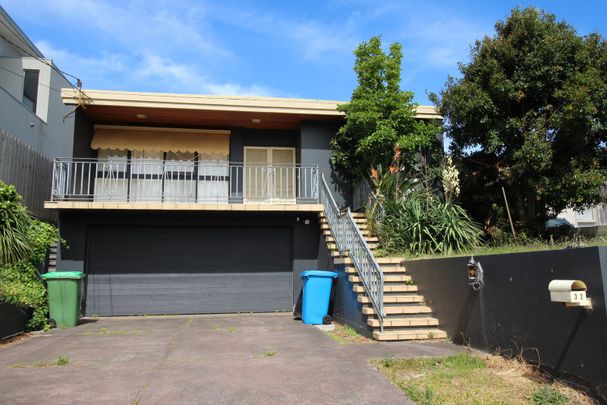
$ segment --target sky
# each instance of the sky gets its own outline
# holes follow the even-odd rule
[[[414,92],[417,104],[429,104],[427,93],[440,91],[449,75],[458,76],[458,62],[469,62],[470,47],[477,39],[493,34],[495,21],[505,19],[513,7],[533,5],[555,14],[559,20],[567,20],[582,36],[595,31],[607,37],[607,0],[574,1],[570,0],[536,1],[388,1],[370,0],[278,1],[130,0],[112,1],[90,0],[1,0],[1,4],[46,57],[53,59],[59,68],[81,79],[85,89],[266,96],[337,100],[348,100],[356,84],[353,51],[358,44],[380,34],[385,48],[397,40],[404,48],[402,88]]]

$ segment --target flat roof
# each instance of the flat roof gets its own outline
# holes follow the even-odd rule
[[[337,106],[347,101],[309,99],[247,96],[236,96],[145,92],[116,91],[108,90],[82,90],[85,96],[81,97],[76,89],[63,89],[61,94],[64,104],[77,105],[82,100],[85,105],[116,107],[165,109],[244,112],[251,113],[288,114],[334,117],[343,117],[343,113],[337,110]],[[417,106],[416,111],[416,117],[426,119],[442,119],[435,106]]]

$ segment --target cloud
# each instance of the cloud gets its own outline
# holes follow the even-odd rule
[[[236,28],[242,29],[268,37],[273,42],[288,42],[292,44],[288,47],[308,61],[321,61],[326,64],[344,54],[350,55],[358,41],[358,35],[353,25],[358,13],[351,13],[347,18],[327,23],[317,20],[289,16],[265,10],[259,11],[252,11],[244,8],[225,10],[220,7],[216,11],[215,15],[219,20]]]
[[[246,85],[231,82],[223,83],[214,81],[197,71],[195,66],[177,62],[173,60],[156,55],[147,53],[143,57],[140,64],[133,75],[144,80],[151,80],[163,86],[161,87],[171,91],[226,95],[251,96],[284,96],[282,92],[266,87],[254,84]]]
[[[457,16],[449,15],[438,16],[434,13],[430,15],[426,14],[419,15],[414,19],[409,20],[401,29],[412,43],[411,51],[415,53],[421,65],[428,67],[443,68],[456,67],[458,62],[467,60],[471,47],[476,39],[482,38],[488,31],[488,27],[483,27],[476,23]]]
[[[47,41],[40,41],[35,43],[36,47],[40,50],[45,57],[53,60],[56,65],[62,70],[75,75],[81,79],[85,85],[92,83],[100,84],[104,87],[110,88],[111,83],[114,75],[124,73],[129,65],[128,56],[122,54],[105,51],[100,52],[94,56],[86,56],[73,53],[67,50],[56,47]]]

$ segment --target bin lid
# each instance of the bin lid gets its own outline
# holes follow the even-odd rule
[[[328,277],[335,278],[339,275],[337,274],[339,273],[322,270],[308,270],[301,273],[300,272],[300,276],[301,278],[310,277]]]
[[[50,272],[40,275],[45,279],[81,279],[85,276],[83,272],[77,271],[64,271],[60,272]]]

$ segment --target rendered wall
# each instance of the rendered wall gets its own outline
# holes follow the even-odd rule
[[[343,174],[332,165],[331,160],[332,153],[330,142],[337,132],[339,125],[333,123],[305,121],[301,124],[298,136],[298,162],[302,164],[318,164],[321,172],[324,176],[327,183],[339,207],[351,206],[352,200],[352,189],[349,177]]]

